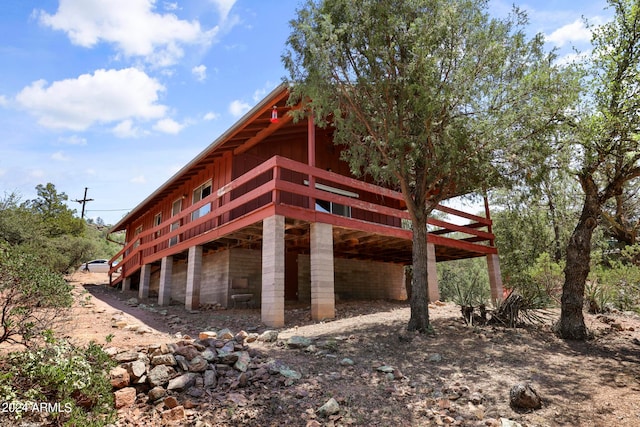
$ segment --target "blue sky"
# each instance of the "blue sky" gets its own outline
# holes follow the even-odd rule
[[[207,146],[280,82],[285,73],[280,59],[299,1],[245,0],[194,0],[182,1],[138,0],[41,0],[37,1],[4,1],[0,6],[0,198],[15,191],[24,200],[34,198],[36,185],[50,182],[72,199],[82,199],[84,188],[88,186],[87,218],[101,217],[108,225],[115,223]],[[604,22],[611,13],[604,10],[606,1],[532,1],[516,2],[529,13],[531,31],[545,34],[549,48],[557,45],[562,55],[572,55],[572,46],[588,52],[590,34],[581,21],[582,15],[594,23]],[[510,10],[512,1],[490,1],[491,12],[501,17]],[[80,205],[71,201],[69,206],[80,211]]]

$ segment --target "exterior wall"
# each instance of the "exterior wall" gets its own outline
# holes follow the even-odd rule
[[[224,308],[233,305],[230,296],[234,293],[253,293],[253,305],[259,305],[261,294],[261,250],[233,249],[203,255],[202,261],[200,299],[200,304],[221,304]],[[171,300],[184,303],[186,295],[187,265],[186,259],[173,263],[173,269],[171,291]],[[150,283],[150,296],[156,299],[159,292],[160,272],[158,268],[151,276]],[[232,278],[247,278],[249,288],[240,290],[231,290],[231,282]]]
[[[136,229],[141,225],[143,230],[148,230],[154,227],[153,221],[156,214],[161,213],[163,222],[167,220],[171,217],[172,203],[178,199],[182,199],[182,208],[183,210],[192,205],[193,190],[209,180],[212,180],[212,191],[214,192],[231,181],[232,158],[230,154],[218,158],[188,181],[183,184],[164,197],[162,201],[147,209],[145,214],[137,218],[127,226],[126,237],[127,242],[132,240]]]
[[[335,292],[339,299],[380,299],[403,300],[407,299],[405,284],[404,269],[402,265],[382,262],[335,258],[334,262],[335,278]],[[311,298],[310,277],[310,255],[299,255],[298,260],[299,301],[310,302]]]
[[[229,264],[229,251],[225,251],[217,252],[204,255],[202,261],[201,277],[200,300],[201,304],[214,304],[218,303],[226,307],[229,278],[228,268]]]
[[[246,278],[248,281],[248,288],[240,290],[230,289],[228,305],[232,307],[233,303],[230,299],[230,295],[236,293],[249,293],[253,294],[253,306],[259,306],[261,301],[262,269],[262,256],[260,250],[240,249],[230,249],[230,254],[229,271],[230,283],[232,278]]]

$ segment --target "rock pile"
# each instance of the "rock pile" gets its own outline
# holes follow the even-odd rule
[[[114,389],[115,405],[117,409],[126,408],[135,404],[142,405],[152,405],[157,409],[161,409],[161,419],[167,423],[185,419],[185,409],[196,408],[217,392],[223,392],[233,397],[233,391],[254,385],[275,387],[291,385],[302,376],[281,362],[269,358],[247,344],[259,340],[268,342],[277,339],[277,331],[267,331],[261,335],[242,332],[233,335],[227,328],[217,332],[209,331],[200,333],[198,339],[186,337],[175,343],[151,345],[139,348],[134,351],[122,351],[113,347],[106,350],[119,365],[110,372],[110,380]]]

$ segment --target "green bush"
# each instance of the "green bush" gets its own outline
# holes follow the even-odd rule
[[[101,348],[93,342],[84,348],[74,346],[65,340],[57,341],[49,338],[43,347],[10,354],[3,362],[6,372],[0,375],[0,401],[14,405],[18,410],[6,413],[4,417],[30,419],[46,416],[50,425],[81,426],[101,426],[113,421],[115,416],[111,386],[108,377],[108,372],[115,364]],[[54,405],[55,410],[49,413],[30,410],[32,406],[44,404]]]
[[[547,307],[551,305],[559,305],[564,281],[564,262],[558,263],[554,262],[548,253],[543,252],[536,260],[533,266],[528,268],[525,275],[526,279],[516,287],[522,296],[534,306],[541,308]]]
[[[0,242],[0,342],[9,342],[29,345],[30,340],[53,326],[54,322],[66,314],[66,308],[70,307],[73,301],[72,288],[60,275],[52,272],[41,264],[38,258],[32,255],[23,253]]]
[[[453,261],[438,264],[438,281],[441,292],[441,299],[445,301],[452,301],[461,306],[466,307],[470,307],[483,305],[490,301],[490,294],[486,261],[482,258]]]
[[[585,297],[591,312],[601,312],[613,308],[625,311],[630,310],[635,310],[640,312],[640,266],[620,261],[614,261],[610,267],[602,266],[596,266],[591,272],[586,285],[585,293]]]

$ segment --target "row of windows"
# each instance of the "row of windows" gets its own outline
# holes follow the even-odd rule
[[[192,196],[192,205],[202,200],[210,195],[212,191],[212,182],[210,180],[195,189]],[[210,204],[206,204],[196,211],[192,212],[191,216],[191,220],[194,220],[203,216],[210,212],[211,208]],[[183,205],[183,199],[181,198],[173,201],[171,212],[171,218],[177,215],[182,211]],[[153,223],[153,227],[160,225],[162,222],[162,211],[154,215]],[[170,231],[176,230],[180,225],[180,221],[176,221],[170,225]],[[143,225],[141,225],[135,229],[134,235],[137,235],[141,233],[143,229]],[[171,238],[169,244],[174,246],[178,241],[178,236]],[[137,247],[138,243],[135,244]]]
[[[351,217],[351,207],[339,204],[321,200],[317,200],[316,205],[316,210],[327,212],[347,217]],[[212,181],[210,180],[194,189],[192,196],[192,205],[197,203],[210,195],[212,191]],[[316,184],[316,188],[329,192],[355,198],[359,198],[358,194],[320,184]],[[192,221],[205,215],[211,211],[211,204],[207,203],[191,214]],[[178,215],[182,210],[182,198],[174,201],[172,205],[171,217]],[[153,222],[154,227],[162,224],[162,212],[158,212],[154,217]],[[170,225],[170,231],[173,231],[180,227],[180,221],[176,221]],[[179,241],[177,236],[170,239],[169,244],[174,245]],[[134,235],[139,235],[142,231],[144,227],[140,226],[136,228]],[[305,180],[303,184],[308,185],[308,181]]]

